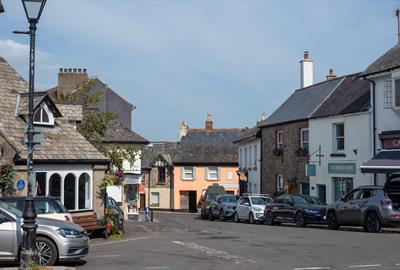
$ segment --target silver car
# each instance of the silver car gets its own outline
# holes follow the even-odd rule
[[[38,225],[37,232],[36,244],[38,251],[39,265],[53,265],[56,261],[77,260],[87,255],[89,250],[89,240],[85,231],[82,227],[76,224],[68,223],[62,221],[44,218],[37,218],[36,220]],[[21,226],[23,223],[22,212],[4,202],[0,202],[0,261],[17,261],[19,258],[19,253],[21,246],[23,232]]]
[[[245,195],[240,197],[235,211],[234,218],[234,222],[239,222],[243,220],[249,221],[249,223],[253,224],[257,222],[264,222],[265,218],[264,215],[265,205],[272,202],[272,198],[266,196],[260,195]]]
[[[327,222],[328,228],[334,230],[338,229],[340,225],[363,226],[366,232],[379,232],[382,226],[400,226],[400,212],[396,201],[389,190],[386,193],[383,186],[360,186],[347,194],[337,202],[328,205],[327,212]]]

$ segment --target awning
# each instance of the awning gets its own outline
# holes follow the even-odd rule
[[[400,172],[400,150],[382,150],[364,165],[360,166],[362,174],[363,173],[387,173]]]

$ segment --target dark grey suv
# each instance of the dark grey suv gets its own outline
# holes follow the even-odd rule
[[[363,226],[366,232],[379,232],[382,226],[400,226],[400,211],[397,207],[397,202],[392,200],[389,193],[386,193],[383,186],[360,186],[350,192],[338,201],[328,205],[327,212],[327,220],[328,228],[334,230],[338,229],[340,225]]]

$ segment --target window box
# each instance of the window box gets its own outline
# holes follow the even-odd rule
[[[273,155],[278,156],[283,156],[283,148],[274,148],[273,151]]]
[[[300,147],[301,148],[298,148],[295,152],[298,157],[308,157],[309,155],[309,153],[308,148],[304,148]]]

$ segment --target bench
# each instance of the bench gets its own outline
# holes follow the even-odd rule
[[[74,223],[78,224],[79,225],[83,228],[91,235],[96,232],[102,232],[106,239],[108,237],[107,226],[99,225],[97,221],[97,216],[94,212],[93,214],[91,214],[75,216],[73,218]]]

